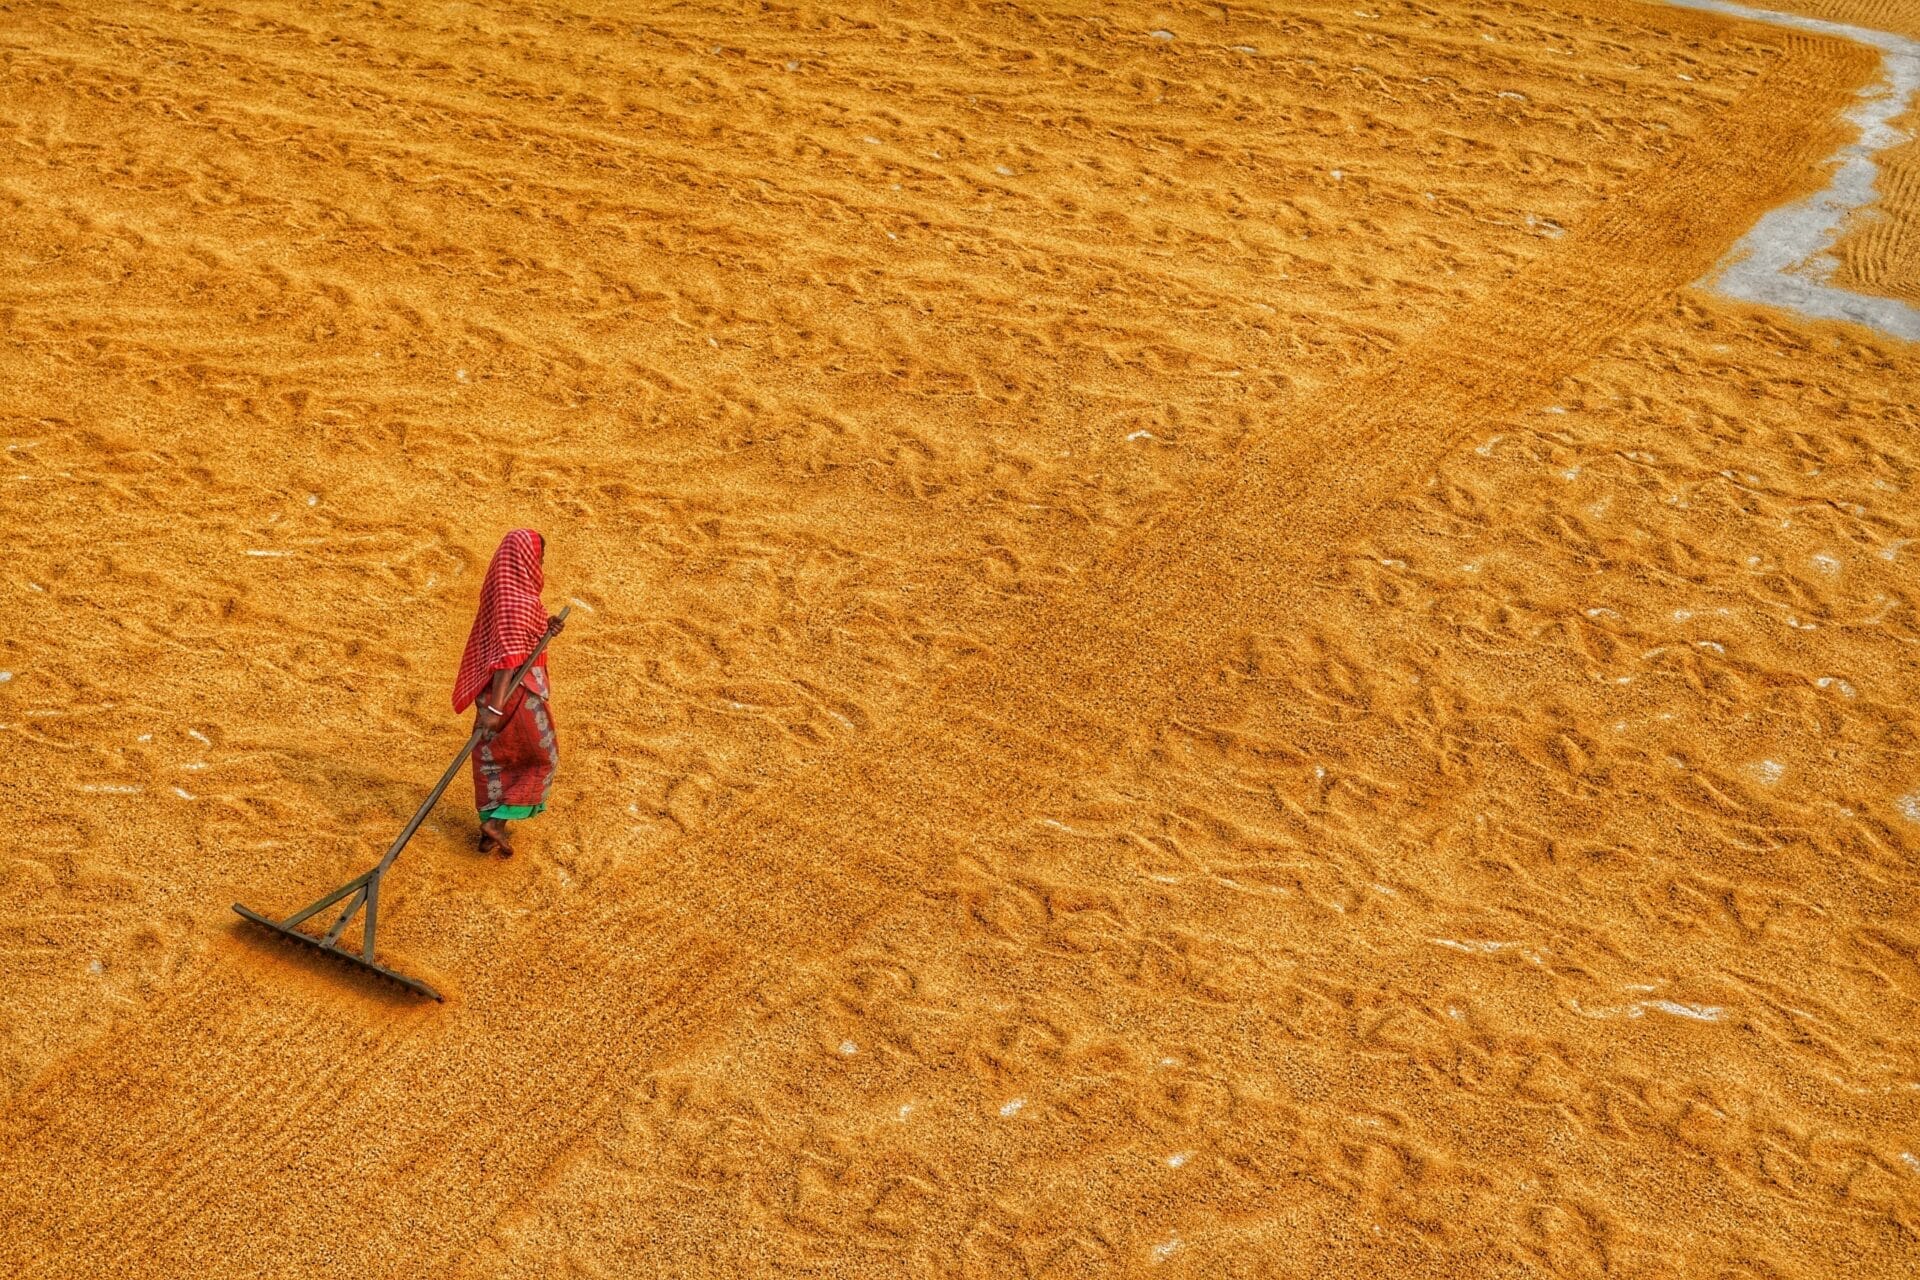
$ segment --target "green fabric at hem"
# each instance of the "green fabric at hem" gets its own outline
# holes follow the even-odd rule
[[[532,806],[518,805],[503,805],[480,809],[479,815],[482,821],[497,820],[514,821],[527,819],[544,811],[547,805],[543,802]]]

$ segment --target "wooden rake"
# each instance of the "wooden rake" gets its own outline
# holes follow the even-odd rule
[[[445,998],[428,984],[379,964],[375,958],[379,895],[383,878],[483,738],[478,726],[426,799],[374,868],[352,879],[284,920],[275,921],[239,903],[232,904],[234,912],[278,935],[390,981],[414,993],[439,1001]],[[347,903],[323,937],[297,929],[300,924],[344,899]],[[506,696],[510,700],[552,637],[548,633],[515,671]],[[360,952],[356,954],[338,945],[351,920],[364,909]],[[565,606],[558,616],[564,622],[572,606]]]

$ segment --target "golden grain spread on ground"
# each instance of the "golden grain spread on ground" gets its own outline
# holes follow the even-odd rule
[[[1920,349],[1888,335],[1722,300],[1697,286],[1763,212],[1818,190],[1880,56],[1857,42],[1703,11],[1607,1],[1071,7],[1016,4],[101,3],[16,5],[0,30],[4,489],[0,717],[9,803],[0,856],[0,1264],[7,1276],[1716,1276],[1902,1276],[1920,1267],[1920,670],[1912,572],[1920,551]],[[564,753],[558,790],[509,863],[480,857],[460,787],[400,860],[383,902],[382,956],[451,993],[444,1006],[385,993],[240,930],[229,902],[287,912],[371,864],[466,733],[447,698],[487,554],[517,524],[548,535],[548,607],[576,606],[551,658]],[[1920,163],[1908,145],[1836,249],[1842,286],[1915,302]],[[1811,16],[1920,35],[1913,5],[1816,0]]]

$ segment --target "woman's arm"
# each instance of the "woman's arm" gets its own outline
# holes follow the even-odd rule
[[[506,712],[507,691],[512,679],[512,670],[501,669],[493,672],[490,683],[475,704],[477,724],[489,738],[497,733],[505,720],[505,715],[494,712]],[[559,617],[549,617],[547,631],[548,636],[558,636],[565,625]]]
[[[493,671],[490,683],[475,704],[477,725],[488,738],[495,736],[505,721],[505,705],[508,687],[511,683],[513,672],[507,669]]]

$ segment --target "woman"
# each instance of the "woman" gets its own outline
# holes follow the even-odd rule
[[[506,823],[531,817],[545,809],[558,759],[557,743],[548,701],[550,695],[544,651],[511,699],[506,696],[513,672],[538,644],[543,634],[558,635],[564,624],[547,616],[542,603],[544,540],[535,530],[519,529],[508,533],[493,556],[482,589],[478,612],[467,642],[452,698],[456,713],[473,704],[482,740],[472,756],[476,803],[481,821],[479,850],[512,856]]]

